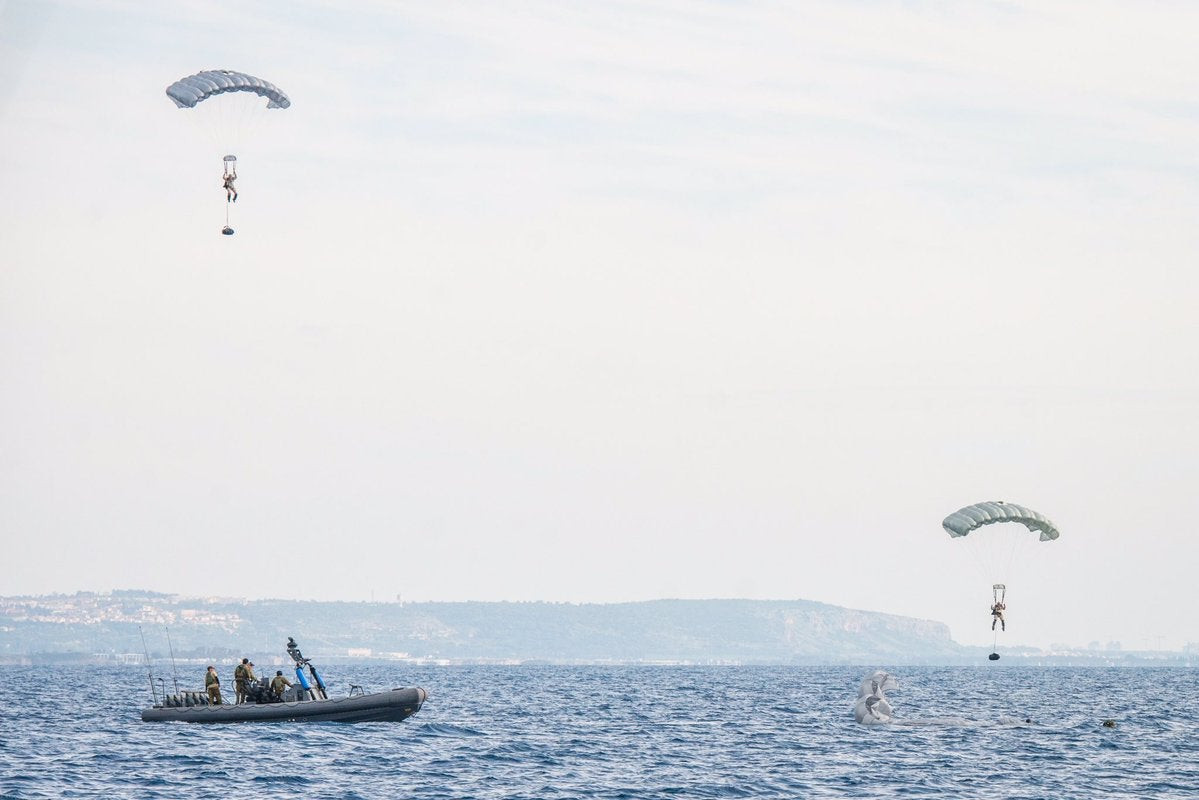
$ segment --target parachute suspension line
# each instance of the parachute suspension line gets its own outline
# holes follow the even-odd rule
[[[1016,552],[1023,549],[1022,545],[1032,538],[1024,535],[1009,537],[1009,545],[1005,563],[1003,565],[1003,574],[998,576],[1001,579],[1006,580],[1016,559]]]
[[[249,94],[243,94],[239,99],[237,119],[236,124],[237,129],[244,132],[244,136],[247,141],[251,139],[259,121],[266,112],[266,108],[257,95]]]

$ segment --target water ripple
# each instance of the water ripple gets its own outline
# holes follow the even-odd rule
[[[890,698],[903,725],[866,727],[855,724],[851,710],[865,668],[501,667],[410,668],[368,666],[329,668],[330,679],[376,686],[421,685],[433,692],[421,714],[404,723],[201,726],[141,723],[136,692],[144,677],[126,669],[0,668],[0,798],[82,797],[157,798],[243,796],[340,800],[387,797],[555,800],[559,798],[961,798],[1192,798],[1199,795],[1199,743],[1195,723],[1177,714],[1177,687],[1195,683],[1195,670],[1151,669],[915,668],[900,670],[901,690]],[[1101,727],[1106,716],[1119,721],[1115,729]]]

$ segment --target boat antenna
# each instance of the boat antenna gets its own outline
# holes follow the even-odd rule
[[[145,654],[148,673],[148,677],[151,689],[153,702],[156,706],[158,702],[154,683],[154,679],[151,661],[143,630],[139,624],[138,629],[143,643],[143,647]]]
[[[177,694],[180,692],[175,658],[169,632],[169,627],[164,626],[170,652],[175,690]]]

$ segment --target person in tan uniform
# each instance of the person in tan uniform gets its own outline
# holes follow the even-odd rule
[[[277,670],[276,675],[272,680],[270,686],[272,692],[277,696],[281,697],[286,689],[291,687],[291,683],[283,674],[281,670]]]
[[[1001,624],[1001,630],[1006,631],[1006,623],[1004,617],[1004,613],[1006,606],[1003,601],[996,601],[991,608],[991,614],[993,618],[992,627],[993,631],[997,622]]]
[[[219,678],[215,666],[208,666],[205,678],[205,687],[209,700],[212,705],[221,705],[222,701]]]

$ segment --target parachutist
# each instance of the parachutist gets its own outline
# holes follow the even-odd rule
[[[241,139],[251,121],[246,114],[262,108],[257,98],[266,99],[266,109],[288,109],[292,103],[285,93],[269,81],[244,73],[226,69],[202,71],[179,79],[166,88],[166,93],[177,108],[189,110],[194,117],[196,107],[200,106],[213,113],[200,112],[209,123],[214,123],[212,132],[221,142],[234,143]],[[225,235],[232,235],[233,231],[229,226],[230,205],[238,201],[236,155],[228,154],[223,157],[224,165],[222,185],[226,192],[226,226],[221,232]]]
[[[997,600],[991,608],[991,615],[993,616],[992,629],[994,632],[996,623],[1000,623],[1003,631],[1006,631],[1006,624],[1003,613],[1007,607],[1002,600]]]

